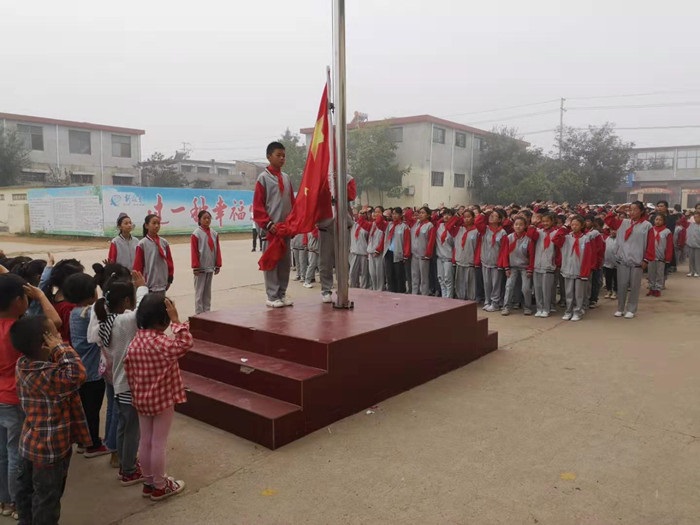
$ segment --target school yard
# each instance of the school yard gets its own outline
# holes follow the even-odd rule
[[[605,299],[579,323],[517,315],[488,314],[491,328],[499,331],[500,349],[467,366],[339,422],[273,452],[232,435],[177,414],[169,443],[168,471],[188,484],[184,494],[156,504],[140,497],[140,486],[121,488],[107,456],[89,460],[74,455],[63,502],[62,523],[69,525],[121,524],[125,525],[260,524],[466,524],[695,525],[700,522],[700,354],[698,342],[700,311],[700,279],[689,279],[681,271],[671,277],[662,298],[642,298],[636,320],[614,319],[612,302]],[[214,281],[213,309],[264,301],[262,278],[248,240],[223,241],[224,270]],[[170,292],[184,317],[194,312],[188,244],[173,246],[177,277]],[[107,256],[106,241],[47,241],[57,258],[78,257],[87,267]],[[0,236],[0,248],[11,254],[22,251],[40,257],[45,251],[42,242]],[[309,290],[291,282],[291,297],[320,294],[318,288]]]

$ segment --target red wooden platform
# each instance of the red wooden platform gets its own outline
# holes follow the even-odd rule
[[[352,289],[350,296],[356,306],[351,310],[338,310],[314,297],[296,301],[293,307],[270,309],[263,306],[250,306],[205,313],[190,319],[191,330],[195,338],[194,348],[179,362],[188,392],[188,402],[177,407],[179,412],[274,449],[336,421],[466,364],[497,348],[497,332],[488,331],[488,319],[477,319],[477,303]]]

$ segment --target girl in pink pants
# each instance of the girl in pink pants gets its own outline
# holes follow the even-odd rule
[[[181,492],[185,486],[184,481],[167,476],[165,470],[167,440],[174,415],[174,404],[186,402],[184,386],[181,378],[178,361],[192,346],[193,342],[188,323],[181,323],[175,305],[161,294],[151,293],[143,298],[137,310],[136,319],[139,330],[130,345],[125,360],[125,366],[132,397],[132,404],[138,413],[140,428],[139,456],[144,479],[143,496],[157,501]],[[172,322],[173,337],[166,336],[164,332]]]

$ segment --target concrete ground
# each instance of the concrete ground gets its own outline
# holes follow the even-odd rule
[[[463,368],[381,403],[372,413],[361,412],[273,452],[245,440],[177,414],[169,442],[168,472],[187,481],[185,493],[157,504],[140,497],[140,486],[121,488],[106,456],[89,460],[74,455],[63,503],[62,523],[70,525],[119,524],[127,525],[256,524],[466,524],[695,525],[700,523],[700,397],[698,331],[700,315],[700,279],[690,279],[680,272],[671,277],[662,298],[643,298],[636,320],[613,318],[614,305],[608,300],[578,323],[511,315],[488,314],[491,328],[499,331],[500,349]],[[263,301],[262,278],[247,240],[224,241],[224,272],[214,280],[213,308]],[[175,245],[176,278],[171,293],[184,316],[193,312],[192,283],[188,272],[188,245]],[[82,249],[80,240],[54,244],[57,258],[70,255],[90,264],[103,258],[108,250]],[[0,237],[0,248],[9,253],[22,250],[22,240]],[[320,293],[291,283],[291,296]]]

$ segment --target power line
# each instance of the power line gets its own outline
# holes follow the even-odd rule
[[[547,104],[555,102],[559,102],[559,99],[552,99],[550,100],[518,105],[491,109],[487,110],[482,110],[473,112],[445,115],[444,118],[450,117],[470,115],[474,115],[495,112],[512,109],[517,109],[521,108]]]
[[[471,122],[472,125],[476,124],[492,122],[499,122],[503,121],[529,117],[542,115],[555,113],[559,113],[559,108],[554,110],[550,110],[525,114],[516,115],[504,117],[501,117],[494,119]]]
[[[550,128],[552,129],[547,129],[534,131],[524,132],[518,133],[521,135],[531,135],[545,133],[550,132],[554,132],[558,131],[558,128]]]
[[[569,100],[585,100],[602,99],[621,98],[638,97],[659,95],[666,94],[676,94],[694,92],[700,92],[700,89],[690,89],[686,90],[672,90],[660,91],[644,93],[638,93],[615,95],[588,96],[584,97],[569,97]]]
[[[567,110],[591,110],[614,109],[633,109],[654,108],[673,107],[696,106],[700,106],[700,102],[694,101],[689,102],[668,103],[648,104],[618,105],[594,106],[580,106],[568,107]]]

